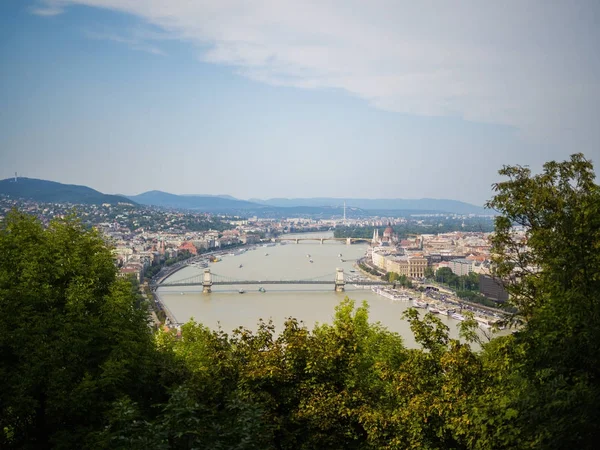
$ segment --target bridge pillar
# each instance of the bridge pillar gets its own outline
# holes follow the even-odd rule
[[[299,239],[295,239],[295,243],[298,244],[299,243]]]
[[[351,238],[347,238],[346,241],[346,245],[351,245]]]
[[[204,273],[202,285],[203,287],[203,293],[210,293],[212,289],[212,275],[210,271],[210,269],[206,268],[205,270],[204,268]]]
[[[335,291],[338,292],[344,292],[345,288],[344,273],[343,268],[337,268],[336,270],[335,283]]]
[[[322,245],[324,241],[324,240],[322,237],[320,240],[320,244]]]

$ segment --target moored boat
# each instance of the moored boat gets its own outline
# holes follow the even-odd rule
[[[428,310],[433,314],[440,314],[440,311],[436,305],[430,304]]]

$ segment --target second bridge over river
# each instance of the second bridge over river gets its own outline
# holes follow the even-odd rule
[[[345,290],[345,281],[343,269],[338,268],[335,273],[320,276],[309,279],[296,280],[292,279],[271,280],[267,279],[261,280],[245,280],[222,276],[217,274],[213,274],[209,269],[204,269],[204,273],[176,281],[168,281],[158,284],[152,285],[151,288],[202,286],[204,293],[211,293],[212,286],[225,285],[328,285],[332,286],[336,291],[341,292]],[[376,280],[352,280],[350,283],[357,286],[370,286],[393,285],[393,283]]]
[[[278,237],[271,240],[274,242],[294,242],[298,245],[300,242],[311,241],[316,241],[322,244],[328,241],[340,242],[345,243],[349,245],[356,242],[365,242],[370,243],[371,239],[367,238],[357,237],[347,237],[343,238],[329,237]]]

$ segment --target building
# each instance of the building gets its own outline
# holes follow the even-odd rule
[[[372,255],[372,261],[373,265],[377,267],[385,270],[386,268],[386,256],[383,254],[379,252],[375,251],[373,251],[371,257]]]
[[[472,272],[473,262],[470,260],[463,258],[459,259],[454,259],[449,262],[449,266],[453,273],[459,276],[467,275]]]
[[[388,226],[384,230],[382,237],[380,237],[378,228],[374,230],[373,237],[371,242],[373,246],[389,246],[393,247],[399,242],[398,237],[394,232],[392,226],[391,228],[391,223],[388,222]]]
[[[260,237],[258,235],[246,233],[247,234],[243,234],[240,238],[240,241],[245,244],[255,244],[259,242],[260,241]]]
[[[193,255],[197,255],[197,250],[193,243],[189,241],[186,241],[181,244],[178,249],[180,251],[188,251],[189,253]]]
[[[510,296],[500,281],[488,275],[481,274],[479,277],[479,290],[481,294],[491,299],[500,303],[506,302]]]
[[[399,256],[395,257],[386,258],[386,272],[394,272],[412,278],[423,278],[425,275],[425,270],[427,266],[427,259],[421,256]]]
[[[423,278],[428,262],[425,257],[418,255],[407,256],[403,255],[399,256],[386,254],[378,251],[372,251],[372,259],[373,265],[387,272],[394,272],[400,275],[404,275],[411,278]]]

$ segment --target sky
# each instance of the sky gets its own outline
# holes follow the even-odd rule
[[[136,194],[153,189],[179,194],[229,194],[241,199],[286,197],[435,198],[455,199],[481,205],[493,195],[492,184],[501,180],[497,172],[504,165],[528,165],[537,173],[548,160],[564,160],[579,151],[600,167],[600,1],[510,0],[505,1],[295,0],[1,0],[0,5],[0,179],[18,175],[86,185],[106,193]]]

